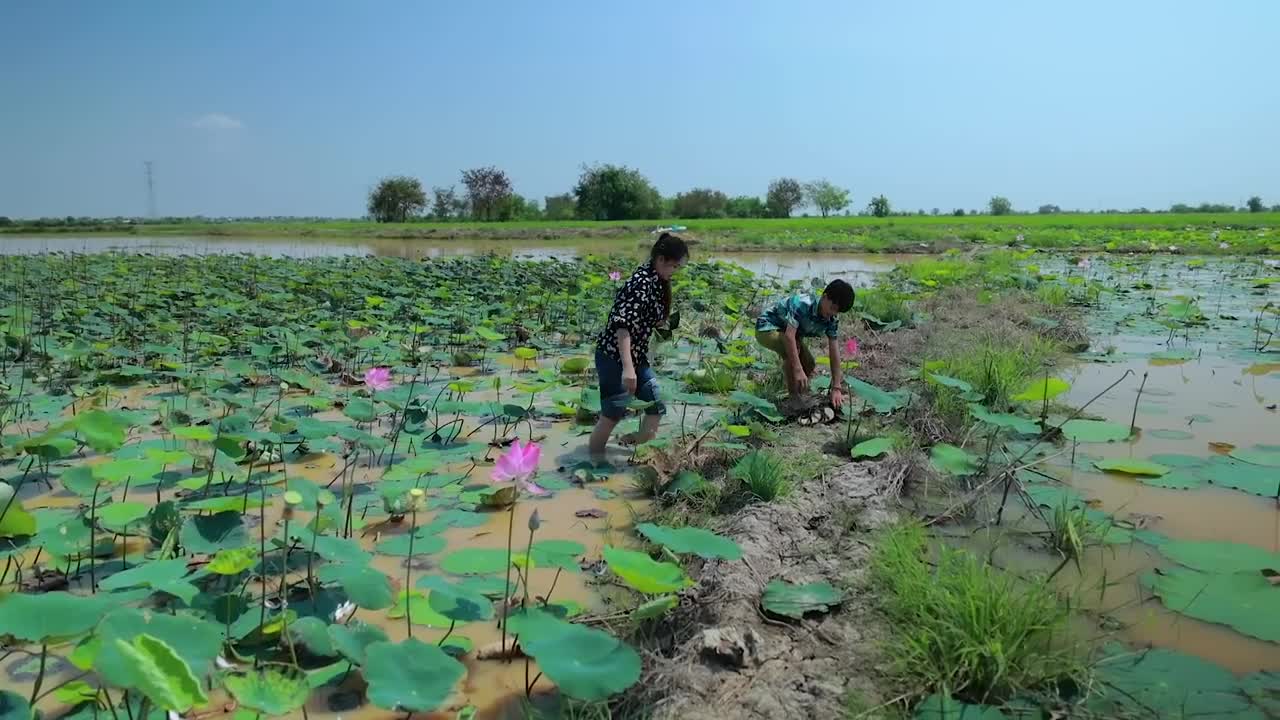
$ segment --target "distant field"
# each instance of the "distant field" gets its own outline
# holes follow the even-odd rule
[[[139,235],[195,235],[350,238],[369,237],[455,241],[642,237],[661,225],[685,225],[689,236],[710,247],[729,249],[862,250],[872,252],[908,251],[929,252],[965,244],[1026,245],[1058,249],[1081,248],[1128,251],[1181,250],[1280,253],[1280,213],[1154,214],[1091,214],[862,217],[616,221],[446,222],[380,223],[358,220],[149,224],[139,225],[106,223],[38,228],[16,224],[0,229],[7,233],[109,233]]]

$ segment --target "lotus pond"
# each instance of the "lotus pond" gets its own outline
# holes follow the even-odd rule
[[[0,259],[3,278],[3,487],[4,596],[0,601],[0,634],[8,639],[4,700],[16,713],[30,701],[46,712],[156,714],[233,706],[248,714],[423,712],[443,709],[463,717],[512,705],[555,688],[570,699],[600,701],[636,683],[641,665],[636,651],[584,616],[642,623],[672,608],[687,580],[679,556],[735,559],[737,545],[706,530],[632,523],[645,500],[628,473],[587,466],[583,450],[598,402],[588,355],[615,289],[605,261],[521,262],[490,256],[426,262],[358,257],[295,259],[226,255],[172,257],[100,254],[13,256]],[[749,417],[774,416],[771,403],[731,389],[749,363],[743,339],[715,342],[681,329],[660,350],[663,373],[691,383],[671,397],[668,434],[697,432],[707,445],[743,450]],[[745,309],[770,290],[756,276],[729,264],[700,264],[681,274],[677,287],[686,329],[710,317],[727,327],[746,323]],[[538,449],[519,477],[494,474],[500,457]]]
[[[590,346],[614,293],[608,273],[627,264],[588,257],[524,262],[490,255],[415,262],[404,258],[47,254],[0,257],[0,331],[4,332],[0,538],[4,545],[0,632],[7,640],[0,684],[7,707],[83,717],[178,712],[354,716],[440,711],[442,717],[499,716],[556,688],[564,697],[598,702],[624,691],[641,676],[640,654],[610,628],[637,627],[672,610],[689,581],[681,561],[693,557],[737,561],[737,545],[703,529],[635,522],[652,496],[615,447],[612,469],[587,466],[583,447],[597,407]],[[1100,672],[1117,692],[1100,694],[1113,716],[1172,701],[1163,683],[1182,683],[1181,708],[1231,708],[1224,717],[1261,717],[1280,684],[1280,627],[1267,610],[1280,558],[1280,444],[1276,269],[1259,259],[1162,256],[1091,258],[1001,252],[995,285],[1021,287],[1052,307],[1076,308],[1088,322],[1091,347],[998,400],[925,358],[900,388],[850,381],[867,424],[888,427],[922,394],[947,397],[967,420],[952,442],[927,448],[936,471],[974,488],[1012,467],[1013,504],[995,483],[991,505],[1008,506],[1001,522],[940,522],[934,534],[1015,572],[1040,573],[1078,601],[1078,624],[1089,637],[1163,649],[1138,656],[1108,644]],[[782,419],[745,378],[765,366],[747,335],[755,307],[782,288],[733,264],[694,264],[677,279],[681,323],[657,354],[671,410],[656,448],[688,435],[731,454],[748,451],[761,424]],[[928,318],[910,315],[914,302],[951,285],[979,284],[964,258],[926,259],[882,277],[876,297],[905,300],[895,320],[869,299],[859,309],[868,333],[888,333]],[[776,581],[762,595],[763,609],[784,620],[839,601],[833,591]],[[530,443],[540,448],[535,472],[495,483],[491,477]],[[857,443],[854,457],[881,457],[902,445],[882,436]],[[953,701],[936,697],[916,710],[937,718]]]

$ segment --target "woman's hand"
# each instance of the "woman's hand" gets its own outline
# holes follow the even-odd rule
[[[627,392],[634,396],[638,385],[636,372],[633,366],[627,366],[623,368],[622,377],[622,383]]]

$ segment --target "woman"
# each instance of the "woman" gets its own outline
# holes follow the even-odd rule
[[[665,409],[658,396],[658,384],[648,359],[648,347],[650,336],[655,327],[666,322],[670,314],[672,301],[671,278],[686,262],[689,253],[686,242],[675,234],[663,233],[653,246],[648,262],[638,268],[618,291],[605,328],[597,340],[595,359],[601,395],[601,415],[588,444],[593,463],[603,463],[608,439],[619,421],[625,416],[628,403],[634,397],[653,404],[647,408],[636,442],[645,442],[653,438]]]

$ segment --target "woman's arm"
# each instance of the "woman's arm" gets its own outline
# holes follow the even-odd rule
[[[615,336],[623,369],[622,380],[624,387],[629,393],[635,394],[637,387],[637,376],[631,350],[631,334],[625,327],[619,327],[615,332]]]

